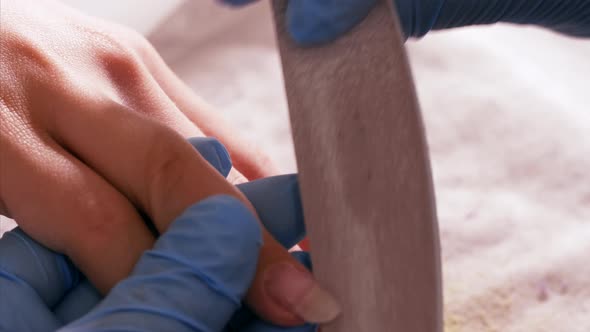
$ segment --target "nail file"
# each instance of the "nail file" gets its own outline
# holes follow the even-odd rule
[[[315,277],[342,303],[342,313],[336,320],[322,327],[322,332],[384,331],[425,332],[442,331],[442,304],[440,247],[431,173],[421,116],[396,14],[386,1],[381,1],[357,27],[330,44],[314,47],[300,47],[293,42],[286,30],[285,14],[287,1],[273,0],[273,8],[299,173],[307,232],[310,240]]]

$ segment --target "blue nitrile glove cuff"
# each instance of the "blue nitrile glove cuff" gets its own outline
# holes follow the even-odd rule
[[[402,29],[406,37],[422,37],[430,31],[471,25],[490,24],[500,22],[540,25],[573,36],[590,37],[590,1],[586,0],[413,0],[396,0],[395,3],[399,16]],[[329,42],[348,31],[365,18],[377,0],[291,0],[288,5],[287,14],[288,30],[295,41],[302,45],[313,45]],[[252,2],[248,0],[223,0],[224,4],[241,5]]]

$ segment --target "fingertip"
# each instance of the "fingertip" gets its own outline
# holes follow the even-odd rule
[[[229,195],[216,195],[207,198],[191,206],[179,217],[173,222],[167,236],[186,235],[196,242],[210,242],[210,246],[219,247],[223,245],[233,249],[233,253],[239,256],[252,253],[255,257],[258,253],[258,249],[262,244],[262,231],[254,214],[238,199]]]
[[[285,248],[290,248],[299,242],[305,235],[305,228],[304,219],[297,176],[296,174],[291,174],[265,178],[238,185],[237,188],[245,195],[255,208],[266,230]]]
[[[230,155],[228,151],[219,140],[215,139],[213,139],[212,144],[217,153],[218,159],[219,157],[220,166],[219,170],[221,174],[225,177],[227,177],[230,172],[232,168],[232,163]]]
[[[220,141],[213,137],[193,137],[188,139],[189,143],[194,146],[204,159],[225,177],[227,177],[232,168],[232,162],[229,153]]]

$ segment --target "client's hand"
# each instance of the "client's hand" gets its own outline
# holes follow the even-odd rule
[[[204,161],[193,153],[185,138],[206,134],[220,137],[232,151],[236,165],[250,177],[259,177],[265,174],[258,152],[238,140],[233,131],[224,129],[217,116],[172,73],[148,42],[140,35],[126,28],[85,16],[56,1],[5,0],[0,11],[0,149],[0,214],[12,217],[30,235],[53,249],[69,253],[88,273],[93,268],[83,262],[89,251],[101,250],[115,271],[128,271],[141,252],[154,242],[148,233],[140,228],[142,222],[136,208],[157,223],[167,223],[199,198],[207,197],[202,177],[223,181]],[[98,286],[105,289],[111,286],[111,280],[102,280]],[[113,245],[105,249],[106,238]],[[219,184],[210,188],[219,193]]]
[[[52,331],[66,325],[62,331],[109,331],[130,330],[153,331],[221,331],[225,326],[229,331],[274,332],[312,332],[316,326],[307,325],[291,328],[281,328],[262,321],[244,307],[234,316],[253,278],[262,237],[256,219],[250,211],[237,200],[228,196],[214,196],[190,207],[172,223],[168,231],[161,235],[153,249],[145,252],[130,277],[122,281],[101,301],[101,296],[67,258],[44,247],[30,238],[20,229],[13,230],[0,239],[0,331]],[[244,184],[239,187],[254,205],[265,226],[286,248],[295,245],[305,234],[296,176],[292,175],[264,179]],[[221,161],[216,150],[218,143],[204,139],[192,140],[203,156],[221,171],[227,171],[227,163]],[[291,290],[298,297],[308,290],[293,282]],[[301,252],[293,255],[309,268],[309,257]]]

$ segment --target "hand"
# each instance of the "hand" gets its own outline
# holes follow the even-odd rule
[[[129,274],[143,252],[153,246],[156,236],[144,225],[147,218],[157,231],[163,233],[171,222],[190,206],[207,197],[224,194],[239,198],[252,208],[243,195],[220,175],[186,142],[185,137],[202,135],[201,131],[220,136],[233,151],[237,166],[252,178],[264,175],[258,153],[236,138],[233,131],[224,129],[207,105],[191,93],[167,67],[149,43],[136,33],[125,28],[87,17],[53,0],[2,0],[0,15],[0,161],[0,214],[12,217],[23,231],[45,246],[68,256],[103,294]],[[263,229],[264,244],[261,248],[257,274],[247,297],[249,304],[271,321],[294,324],[301,321],[301,315],[277,307],[264,290],[264,270],[277,262],[289,262],[296,270],[306,270]]]
[[[207,200],[190,208],[172,224],[170,230],[162,235],[156,244],[155,249],[144,254],[131,277],[117,285],[98,308],[93,309],[102,297],[67,258],[44,247],[30,238],[20,229],[13,230],[0,239],[0,330],[37,331],[54,330],[83,316],[82,320],[75,322],[69,329],[91,330],[97,324],[113,328],[130,320],[137,323],[136,328],[159,330],[179,330],[177,317],[210,317],[205,321],[193,320],[188,329],[193,329],[199,323],[208,324],[210,331],[217,331],[217,326],[223,326],[235,308],[235,301],[217,301],[218,293],[208,288],[219,289],[219,285],[207,284],[213,280],[224,281],[234,298],[241,299],[253,275],[248,268],[256,266],[257,250],[247,250],[260,237],[252,232],[251,214],[244,215],[242,207],[226,197]],[[295,176],[278,176],[239,185],[242,191],[254,205],[266,228],[287,248],[299,242],[305,233],[298,188]],[[307,325],[289,329],[284,329],[264,322],[252,314],[244,307],[230,325],[238,331],[279,332],[312,332],[315,326]],[[228,168],[224,153],[218,153],[221,145],[213,139],[198,138],[190,140],[205,159],[220,172],[227,172]],[[208,271],[202,279],[186,273],[191,268],[195,271]],[[295,253],[296,257],[309,268],[309,257],[302,253]],[[216,206],[214,214],[208,212],[211,207]],[[138,289],[143,291],[142,297],[138,297]],[[301,292],[309,285],[302,284]],[[128,309],[134,314],[123,314]],[[243,251],[244,256],[234,255]],[[191,266],[182,266],[189,261]],[[149,323],[147,327],[139,324]]]
[[[444,29],[463,26],[503,22],[510,23],[540,25],[573,36],[590,37],[590,2],[585,0],[505,0],[483,1],[457,0],[395,0],[403,32],[410,37],[421,37],[431,30]],[[354,0],[340,1],[298,0],[290,1],[287,13],[289,30],[294,40],[305,45],[329,42],[353,27],[366,16],[377,0]],[[238,5],[253,2],[247,0],[224,0],[225,3]]]
[[[145,253],[129,278],[119,283],[99,305],[100,295],[66,257],[49,250],[30,238],[20,229],[13,230],[0,239],[0,330],[39,331],[53,330],[73,321],[63,331],[90,331],[96,329],[120,329],[132,327],[144,331],[221,331],[239,305],[253,277],[261,239],[260,232],[254,216],[236,200],[226,196],[215,196],[192,206],[173,222],[169,230],[160,237],[153,249]],[[296,176],[281,176],[243,184],[239,187],[254,205],[266,228],[287,248],[297,243],[305,234]],[[234,319],[230,325],[237,331],[277,332],[282,331],[312,332],[315,326],[307,325],[289,329],[278,328],[257,318],[246,309],[242,309],[239,319]],[[208,139],[194,139],[193,143],[204,157],[220,171],[227,172],[227,164],[218,154],[218,142]],[[302,253],[295,253],[296,257],[309,268],[309,257]]]

